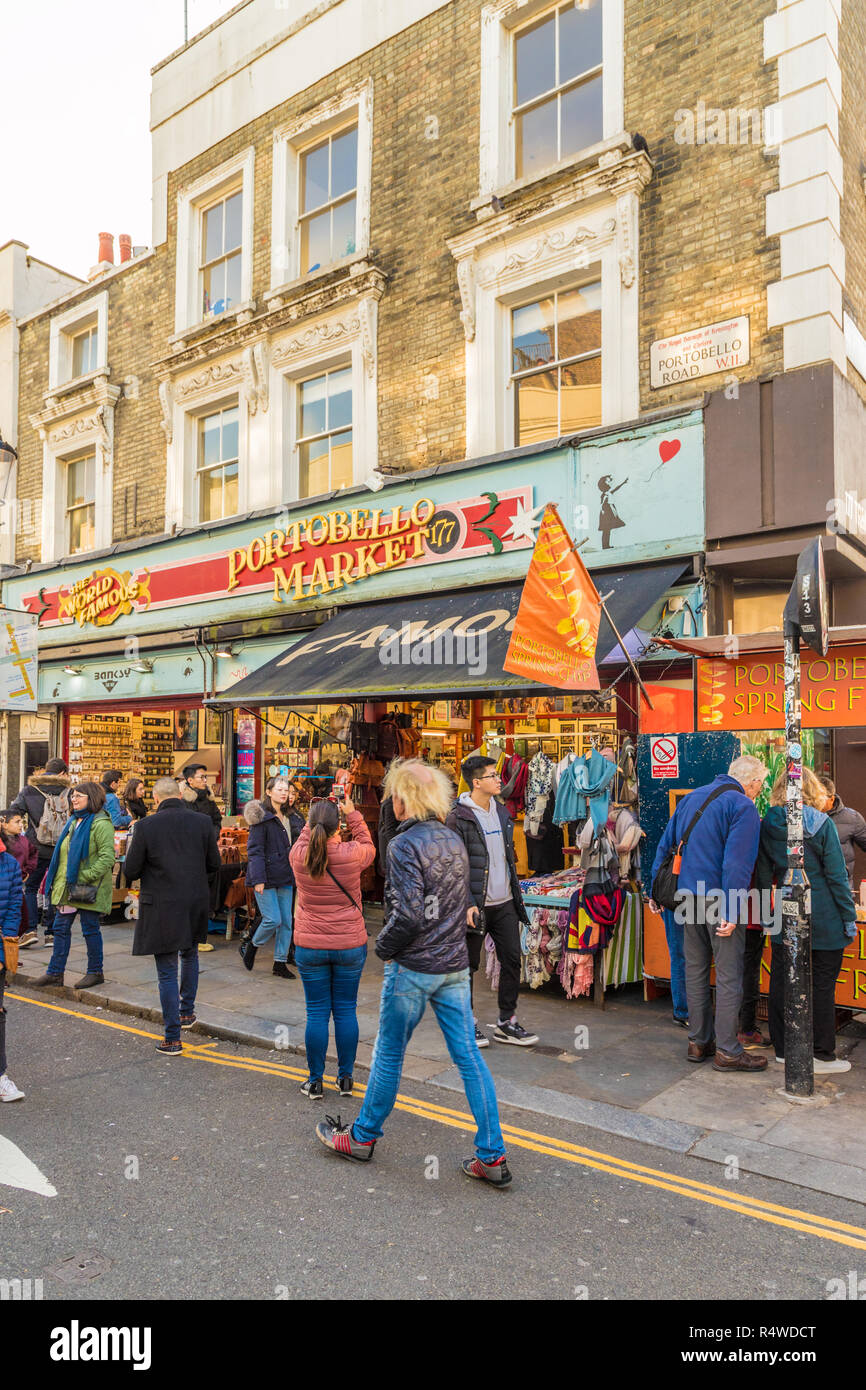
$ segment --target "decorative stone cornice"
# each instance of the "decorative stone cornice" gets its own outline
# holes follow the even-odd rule
[[[466,231],[446,240],[456,261],[477,255],[498,241],[503,242],[517,233],[557,218],[567,211],[577,212],[601,202],[613,202],[626,193],[641,193],[651,180],[655,168],[646,152],[633,150],[629,144],[606,149],[592,165],[558,171],[546,178],[502,192],[503,208]]]
[[[196,378],[219,356],[221,363],[229,352],[237,372],[236,381],[243,376],[242,362],[245,349],[251,348],[255,370],[252,384],[256,394],[256,407],[267,411],[268,393],[265,351],[270,340],[281,330],[303,325],[305,321],[334,314],[345,315],[357,320],[354,332],[360,331],[358,304],[365,299],[380,300],[388,283],[386,273],[368,261],[361,260],[328,276],[281,287],[278,295],[269,299],[267,312],[258,314],[249,324],[224,324],[220,330],[178,349],[153,364],[159,378],[179,384],[192,368],[200,368]],[[257,350],[262,362],[262,372],[258,369]],[[369,362],[369,348],[364,363]],[[247,391],[250,378],[247,372]]]
[[[361,322],[360,313],[356,312],[338,320],[329,320],[311,325],[292,338],[281,340],[273,350],[271,360],[274,367],[281,367],[299,355],[321,347],[328,347],[339,341],[355,338],[361,331]]]
[[[48,396],[44,410],[30,416],[30,422],[42,441],[54,445],[77,435],[96,431],[105,447],[110,451],[113,434],[113,420],[114,408],[122,393],[122,387],[111,384],[106,376],[98,376],[80,389],[62,396]]]
[[[244,382],[243,358],[239,356],[228,360],[223,359],[209,363],[200,371],[192,375],[178,379],[174,384],[174,399],[180,404],[189,405],[208,398],[217,390],[224,387],[239,388]]]

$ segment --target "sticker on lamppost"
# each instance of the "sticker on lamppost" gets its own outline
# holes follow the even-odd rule
[[[650,348],[651,388],[660,388],[682,381],[731,370],[749,363],[750,356],[749,315],[742,316],[695,328],[652,343]]]
[[[19,711],[36,711],[38,703],[37,696],[37,620],[35,616],[8,609],[0,609],[0,709]]]
[[[653,739],[651,743],[651,775],[653,779],[679,778],[678,741],[676,736],[666,736]]]

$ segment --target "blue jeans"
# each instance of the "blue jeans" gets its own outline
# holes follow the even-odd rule
[[[310,1079],[318,1082],[323,1078],[329,1034],[330,1019],[333,1014],[335,1038],[338,1057],[338,1076],[351,1076],[353,1072],[359,1035],[356,1008],[358,989],[367,954],[367,947],[366,943],[359,947],[344,949],[313,949],[295,945],[295,959],[304,989],[306,1005],[305,1045]]]
[[[55,909],[53,929],[54,933],[53,949],[46,973],[59,976],[63,975],[71,946],[71,930],[75,915],[79,918],[87,952],[87,973],[101,973],[103,969],[103,941],[101,933],[99,914],[94,911],[79,909],[76,914],[62,913]]]
[[[276,888],[266,888],[261,892],[256,891],[255,896],[263,918],[252,937],[252,945],[257,948],[263,945],[275,935],[274,961],[286,963],[292,937],[292,909],[294,894],[294,887],[289,885]]]
[[[688,1008],[685,978],[684,925],[676,922],[674,912],[663,908],[662,912],[671,965],[671,980],[672,1010],[675,1017],[683,1019],[688,1018]]]
[[[36,931],[38,924],[39,917],[38,900],[38,891],[47,870],[49,860],[40,860],[24,881],[24,896],[27,908],[29,930]],[[50,925],[50,915],[53,910],[50,906],[46,911],[46,925]]]
[[[445,1038],[451,1058],[459,1070],[476,1124],[475,1149],[482,1162],[491,1163],[505,1153],[493,1080],[477,1046],[470,997],[468,968],[447,974],[428,974],[411,971],[390,960],[386,965],[381,999],[379,1027],[374,1049],[371,1072],[360,1114],[351,1129],[356,1139],[363,1143],[381,1138],[384,1124],[396,1101],[406,1047],[429,1002]]]
[[[180,1017],[194,1013],[199,971],[199,956],[197,944],[186,950],[169,952],[155,955],[161,1008],[163,1015],[166,1041],[180,1041]],[[178,957],[180,957],[180,987],[178,983]]]

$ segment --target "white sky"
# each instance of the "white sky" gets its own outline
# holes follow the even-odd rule
[[[128,231],[134,244],[151,244],[151,165],[149,123],[150,67],[183,44],[184,0],[0,0],[0,52],[3,56],[0,125],[0,245],[13,238],[27,243],[32,255],[82,278],[97,260],[98,232],[113,232],[118,260],[117,234]],[[236,0],[188,0],[190,37],[232,7]]]

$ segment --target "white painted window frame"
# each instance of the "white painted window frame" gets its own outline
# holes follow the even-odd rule
[[[175,335],[180,335],[203,325],[230,319],[249,308],[252,302],[252,272],[254,216],[254,177],[255,149],[251,146],[180,190],[177,196],[177,221]],[[203,319],[201,311],[202,210],[219,195],[239,185],[243,195],[241,302],[220,314]]]
[[[51,318],[49,338],[49,392],[73,381],[72,371],[73,337],[95,322],[98,334],[96,367],[79,379],[83,382],[90,381],[94,376],[108,373],[108,291],[104,291],[81,301],[72,308]]]
[[[540,226],[528,227],[477,251],[470,276],[474,309],[474,332],[466,344],[466,382],[467,456],[476,458],[515,447],[514,394],[511,373],[511,308],[555,288],[562,290],[601,278],[602,328],[602,426],[638,417],[639,409],[638,277],[622,260],[622,221],[628,218],[635,262],[638,196],[633,191],[581,211],[570,210]]]
[[[372,473],[378,464],[377,338],[377,298],[372,294],[347,303],[332,313],[300,326],[292,333],[273,341],[270,398],[278,403],[273,444],[280,497],[288,502],[301,500],[299,488],[299,427],[298,386],[301,381],[335,368],[352,366],[353,483],[360,484]]]
[[[330,132],[351,125],[355,116],[358,129],[358,158],[356,196],[356,249],[351,255],[320,269],[325,270],[365,257],[370,246],[371,190],[373,118],[373,81],[369,79],[363,83],[348,89],[301,116],[278,127],[273,133],[272,211],[270,293],[309,276],[302,275],[300,260],[300,158],[302,153]]]
[[[94,551],[108,548],[112,542],[113,466],[111,455],[106,451],[103,433],[97,423],[93,428],[77,432],[70,438],[53,444],[48,436],[43,445],[43,532],[41,560],[47,562],[59,560],[66,555],[66,464],[70,458],[77,456],[91,448],[95,449],[95,530]],[[77,554],[82,556],[91,552],[84,551]]]
[[[216,384],[207,392],[198,393],[173,406],[172,439],[167,451],[166,501],[166,528],[170,533],[179,529],[200,529],[205,531],[233,519],[228,517],[210,521],[200,521],[197,496],[199,423],[202,418],[223,408],[236,406],[238,410],[238,510],[235,516],[242,516],[251,509],[249,499],[249,416],[243,385],[238,381],[221,388]]]
[[[518,181],[515,177],[515,148],[513,114],[514,31],[558,8],[549,0],[496,0],[483,8],[481,16],[481,80],[479,198],[489,198],[495,193],[527,186],[552,170],[536,172]],[[603,141],[554,165],[550,169],[566,169],[606,147],[607,142],[622,134],[624,123],[624,0],[604,0],[603,21]]]

